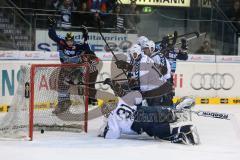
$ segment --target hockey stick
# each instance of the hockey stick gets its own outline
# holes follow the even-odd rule
[[[107,42],[101,31],[101,25],[100,20],[101,20],[99,16],[95,18],[97,19],[96,20],[98,25],[98,30],[100,35],[105,43],[107,47],[108,48],[115,59],[117,62],[118,60],[118,58],[117,57]],[[128,77],[126,72],[123,68],[122,70],[126,77]]]
[[[188,41],[198,38],[205,35],[206,38],[207,33],[205,32],[200,34],[198,35],[200,36],[196,36],[196,35],[192,37],[185,39]],[[176,45],[178,45],[182,43],[183,42],[180,42],[176,43]]]
[[[191,112],[196,114],[198,116],[208,117],[212,118],[216,118],[221,119],[230,120],[230,118],[231,114],[223,113],[216,112],[206,111],[192,111],[191,109]]]
[[[183,37],[191,35],[196,35],[194,36],[199,37],[200,33],[199,35],[199,32],[195,31],[195,32],[186,33],[181,35],[174,36],[168,39],[171,40]],[[162,40],[160,41],[155,42],[155,44],[163,43],[162,42]],[[175,34],[174,33],[174,35],[175,35]]]
[[[236,133],[236,137],[237,135],[239,142],[240,140],[240,136],[239,138],[240,133],[240,129],[238,120],[234,114],[228,113],[230,114],[226,113],[213,112],[209,111],[191,111],[191,113],[195,113],[197,116],[201,116],[206,117],[220,119],[225,120],[229,120],[231,123]]]
[[[65,80],[66,84],[70,85],[74,85],[78,86],[87,85],[96,84],[103,83],[106,81],[101,81],[86,83],[82,82],[74,83],[74,82],[70,80],[71,81],[66,81]],[[126,81],[129,79],[117,79],[115,80],[111,80],[114,81]]]

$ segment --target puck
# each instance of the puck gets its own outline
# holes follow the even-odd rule
[[[44,129],[41,129],[41,134],[45,133],[44,132]]]

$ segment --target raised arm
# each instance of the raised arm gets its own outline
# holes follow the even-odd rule
[[[65,40],[59,37],[58,36],[56,33],[55,28],[54,27],[50,27],[48,33],[49,37],[55,42],[62,45],[65,45]]]
[[[51,39],[55,42],[59,44],[64,45],[66,44],[64,39],[63,39],[59,37],[58,36],[56,33],[55,29],[56,23],[55,19],[51,17],[48,17],[49,27],[49,29],[48,34]]]

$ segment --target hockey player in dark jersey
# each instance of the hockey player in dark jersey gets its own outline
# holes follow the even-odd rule
[[[175,39],[177,38],[169,36],[165,36],[160,44],[157,44],[158,47],[157,47],[165,56],[169,61],[171,66],[171,72],[174,73],[175,73],[176,69],[176,61],[179,60],[187,60],[188,58],[188,53],[187,40],[184,38],[181,39],[181,47],[179,48],[175,47],[176,40]]]
[[[88,38],[88,32],[86,27],[83,27],[82,29],[84,42],[81,44],[79,44],[74,41],[74,37],[72,33],[67,33],[64,39],[60,37],[56,34],[55,27],[56,23],[54,19],[50,18],[49,19],[49,25],[50,25],[48,34],[51,39],[55,42],[57,43],[58,50],[61,63],[66,64],[68,63],[77,64],[81,62],[81,56],[82,52],[85,52],[89,54],[93,53],[90,49],[90,48],[87,42]]]
[[[90,80],[88,81],[96,81],[96,79],[98,72],[95,66],[99,61],[99,60],[95,55],[93,51],[91,51],[89,46],[87,42],[88,38],[88,32],[87,28],[83,26],[82,29],[83,36],[84,42],[81,44],[77,43],[74,41],[74,37],[72,33],[67,33],[65,37],[66,38],[62,38],[57,35],[55,29],[56,21],[53,19],[49,17],[49,25],[50,25],[48,34],[51,39],[55,42],[57,43],[59,53],[60,61],[63,64],[75,64],[88,63],[89,66],[92,71],[89,76]],[[53,113],[58,114],[64,112],[71,106],[70,95],[68,92],[69,86],[69,82],[73,81],[73,79],[77,77],[77,78],[83,76],[77,70],[79,69],[75,68],[65,67],[60,69],[58,80],[58,106],[53,112]],[[89,94],[90,100],[95,98],[96,91],[95,86],[90,86],[90,92]]]
[[[175,47],[175,44],[177,40],[177,32],[175,32],[174,35],[170,36],[164,36],[160,44],[156,44],[156,49],[158,49],[168,60],[170,64],[171,68],[171,77],[168,81],[168,83],[172,85],[173,91],[170,93],[165,95],[166,101],[168,105],[168,106],[172,106],[174,107],[173,101],[172,100],[175,95],[174,88],[174,82],[173,77],[175,73],[176,69],[176,64],[177,60],[187,60],[188,58],[188,53],[187,40],[184,38],[181,39],[181,47],[179,48]]]

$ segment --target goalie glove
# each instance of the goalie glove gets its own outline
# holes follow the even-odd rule
[[[177,110],[190,109],[195,106],[195,100],[193,98],[189,97],[184,97],[180,99],[176,102],[176,108]]]

